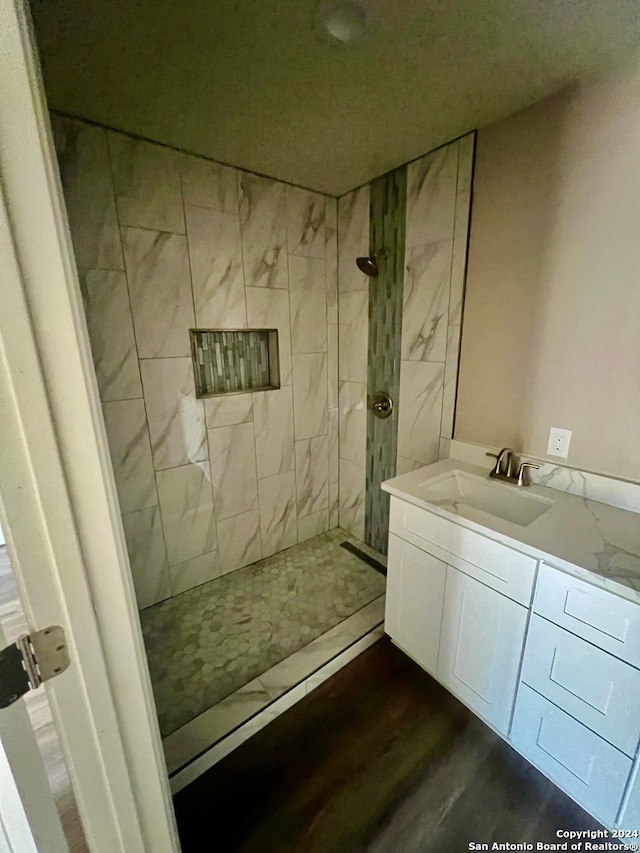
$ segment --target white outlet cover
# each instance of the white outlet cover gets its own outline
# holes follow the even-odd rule
[[[571,430],[553,427],[550,430],[547,450],[546,454],[562,458],[567,458],[572,434]]]

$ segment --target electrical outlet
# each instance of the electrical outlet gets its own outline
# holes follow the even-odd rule
[[[547,450],[546,454],[564,458],[568,457],[570,443],[572,434],[571,430],[552,427],[550,431]]]

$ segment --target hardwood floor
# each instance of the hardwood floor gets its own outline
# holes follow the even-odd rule
[[[47,698],[44,688],[40,687],[37,691],[26,694],[24,699],[35,734],[66,839],[71,853],[89,853],[82,825]],[[5,547],[0,546],[0,619],[7,642],[13,642],[21,635],[27,632],[27,626],[19,600],[18,589],[12,573],[8,555]]]
[[[277,853],[282,850],[310,853],[414,853],[456,853],[469,850],[469,842],[557,842],[556,829],[597,829],[600,825],[541,775],[385,638],[375,645],[173,798],[184,853],[214,849],[224,853]]]

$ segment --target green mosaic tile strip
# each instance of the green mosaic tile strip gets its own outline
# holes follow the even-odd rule
[[[401,347],[404,270],[407,167],[402,167],[372,182],[370,186],[370,254],[378,256],[379,277],[369,279],[368,400],[378,391],[387,391],[394,402],[394,411],[388,419],[378,419],[369,408],[367,416],[367,456],[365,510],[365,542],[383,554],[387,554],[389,514],[389,496],[380,489],[380,483],[396,474],[396,464]]]
[[[217,395],[274,387],[278,387],[277,373],[277,364],[272,363],[277,359],[277,330],[244,330],[234,331],[212,330],[192,330],[191,334],[196,392],[198,397]]]
[[[140,616],[161,732],[165,737],[337,625],[383,594],[386,586],[385,578],[359,558],[339,546],[346,540],[354,541],[343,530],[335,529],[277,554],[145,609]]]

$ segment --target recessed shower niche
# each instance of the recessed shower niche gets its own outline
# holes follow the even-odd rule
[[[255,391],[274,390],[280,388],[278,333],[277,329],[243,329],[239,330],[190,330],[196,396],[200,398]]]

